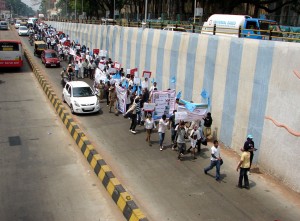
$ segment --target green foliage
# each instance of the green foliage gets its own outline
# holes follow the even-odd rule
[[[12,12],[13,16],[34,16],[36,13],[33,9],[24,3],[20,0],[5,0],[7,6]]]

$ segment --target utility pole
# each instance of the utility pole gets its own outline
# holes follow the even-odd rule
[[[76,15],[77,11],[76,6],[77,8],[77,0],[75,0],[75,21],[76,19]]]

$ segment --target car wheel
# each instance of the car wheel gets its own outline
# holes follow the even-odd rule
[[[63,93],[62,95],[62,99],[64,103],[66,103]]]
[[[74,114],[75,114],[73,107],[73,105],[71,103],[70,110],[71,108],[71,113]]]

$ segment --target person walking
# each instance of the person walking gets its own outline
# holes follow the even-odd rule
[[[165,136],[165,132],[167,128],[168,124],[168,120],[166,119],[166,115],[165,114],[161,116],[163,117],[159,120],[158,134],[159,132],[159,139],[160,151],[164,150],[163,149],[163,143]]]
[[[215,178],[218,182],[220,179],[220,174],[221,158],[219,144],[217,140],[214,140],[214,144],[211,148],[211,161],[209,166],[205,168],[204,169],[204,173],[207,174],[207,172],[215,167],[216,167],[216,174]]]
[[[118,111],[116,106],[117,98],[117,94],[114,86],[111,86],[109,89],[109,113],[111,113],[112,106],[114,109],[115,115],[118,116]]]
[[[190,137],[191,145],[189,149],[193,158],[193,159],[197,159],[196,156],[196,151],[198,140],[201,140],[201,138],[197,125],[194,125],[194,127],[190,134]],[[198,150],[199,152],[199,149]]]
[[[75,74],[77,81],[79,77],[79,64],[77,60],[75,63]]]
[[[139,98],[137,97],[132,104],[125,114],[124,116],[128,116],[130,113],[131,122],[130,129],[129,129],[131,133],[136,134],[135,127],[136,129],[137,121],[137,117],[136,110],[138,101],[139,103]]]
[[[152,130],[156,128],[155,123],[150,112],[149,114],[148,112],[145,122],[146,135],[147,133],[146,138],[146,142],[150,143],[149,144],[149,146],[152,146],[151,142],[151,138]]]
[[[169,121],[169,127],[171,131],[171,136],[172,146],[172,150],[175,150],[175,143],[176,133],[175,129],[177,125],[175,122],[175,114],[177,111],[178,110],[174,110],[172,115],[170,116]]]
[[[238,183],[238,188],[244,188],[248,189],[250,188],[249,183],[248,176],[248,172],[250,168],[250,156],[249,147],[247,146],[245,147],[244,148],[243,153],[242,153],[240,161],[237,166],[236,170],[238,171],[240,168],[240,171]],[[242,185],[243,181],[244,179],[244,186]]]
[[[182,160],[182,156],[183,157],[186,150],[185,138],[186,132],[185,124],[182,120],[182,123],[181,121],[177,127],[177,131],[176,135],[177,139],[176,140],[179,152],[178,156],[178,160]]]

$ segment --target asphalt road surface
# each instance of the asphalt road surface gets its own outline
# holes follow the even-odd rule
[[[235,170],[238,161],[238,157],[230,151],[222,149],[221,153],[224,160],[224,164],[221,169],[221,182],[215,182],[213,169],[208,176],[203,173],[203,168],[210,164],[210,159],[209,147],[203,148],[201,153],[196,160],[192,160],[190,156],[186,156],[184,161],[180,162],[176,160],[177,154],[169,148],[159,152],[158,139],[158,134],[153,134],[154,145],[149,147],[145,141],[145,133],[143,127],[137,127],[138,134],[134,135],[129,132],[130,121],[120,116],[108,113],[107,105],[103,101],[101,114],[85,115],[76,115],[74,118],[90,139],[99,153],[103,156],[121,182],[134,197],[136,202],[150,220],[162,221],[167,220],[172,221],[195,220],[245,220],[280,220],[288,221],[299,220],[300,214],[299,195],[287,190],[264,175],[258,173],[250,175],[250,190],[236,188],[238,174]],[[34,58],[58,95],[61,95],[60,74],[61,68],[51,68],[45,69],[38,58]],[[24,45],[32,50],[28,43],[27,38],[23,38]],[[167,133],[165,144],[170,144],[170,137]],[[86,79],[87,83],[92,84],[91,80]]]
[[[108,221],[125,220],[121,212],[113,202],[100,182],[93,172],[52,107],[30,69],[26,61],[24,67],[20,70],[0,69],[0,172],[1,176],[0,185],[0,197],[1,201],[0,214],[0,220],[45,221],[63,220],[81,221],[85,220],[96,221]],[[17,37],[6,31],[0,31],[0,39],[16,39]]]

